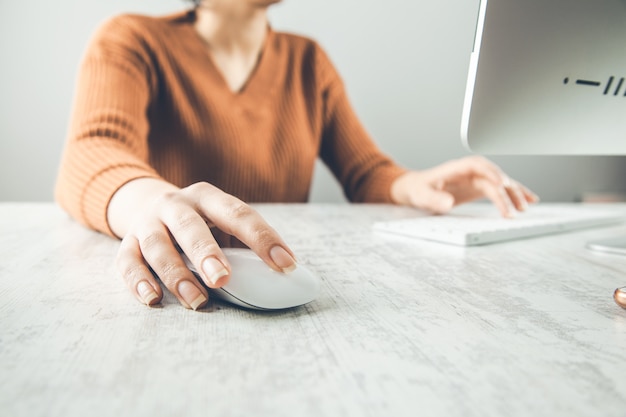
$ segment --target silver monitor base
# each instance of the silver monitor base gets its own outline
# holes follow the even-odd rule
[[[589,249],[595,251],[613,254],[622,255],[626,255],[626,236],[616,237],[607,239],[592,241],[588,242],[586,246]]]

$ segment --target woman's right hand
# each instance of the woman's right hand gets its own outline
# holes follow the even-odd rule
[[[181,190],[159,179],[141,178],[128,183],[118,190],[111,200],[107,213],[112,231],[119,236],[123,236],[116,262],[118,270],[130,290],[140,302],[151,306],[161,301],[163,294],[155,275],[183,306],[196,310],[208,302],[208,291],[185,265],[178,248],[184,252],[196,268],[204,284],[211,288],[221,287],[228,281],[231,271],[229,263],[209,228],[215,226],[223,232],[233,236],[252,249],[268,266],[277,271],[288,272],[295,267],[295,256],[277,233],[253,208],[236,198],[207,183],[196,183]]]

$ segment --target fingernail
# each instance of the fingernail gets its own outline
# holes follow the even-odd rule
[[[205,259],[202,263],[202,269],[206,277],[211,284],[215,285],[224,276],[228,275],[228,271],[225,267],[216,257],[210,256]]]
[[[152,286],[145,281],[140,281],[137,285],[136,289],[138,293],[146,305],[150,306],[153,301],[158,298],[158,294],[154,290]]]
[[[297,265],[295,259],[283,248],[279,246],[274,246],[270,251],[270,256],[274,263],[285,273],[291,272],[296,269]]]
[[[205,296],[197,287],[187,280],[182,280],[178,285],[177,289],[179,293],[184,300],[193,310],[197,310],[200,305],[204,304],[208,300]]]
[[[526,211],[528,208],[528,202],[524,199],[522,199],[521,202],[521,209],[522,211]]]

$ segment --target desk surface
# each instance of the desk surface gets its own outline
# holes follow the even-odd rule
[[[323,278],[320,298],[306,306],[279,312],[251,312],[216,301],[199,313],[184,309],[169,295],[158,308],[148,308],[137,303],[115,272],[114,259],[119,242],[80,227],[52,204],[2,203],[0,211],[0,416],[283,416],[624,416],[626,412],[626,312],[612,302],[612,290],[626,284],[626,257],[596,254],[583,249],[586,240],[626,233],[624,225],[467,249],[376,234],[370,228],[372,221],[416,215],[413,210],[398,207],[361,205],[262,205],[256,206],[294,249],[300,260]]]

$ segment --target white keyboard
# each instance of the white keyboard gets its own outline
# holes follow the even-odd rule
[[[596,227],[623,222],[626,218],[626,213],[585,206],[539,204],[529,207],[526,212],[518,213],[511,219],[502,218],[492,205],[474,205],[458,207],[451,214],[436,216],[424,216],[405,219],[377,222],[373,226],[375,230],[394,234],[463,246],[472,246],[556,233],[560,233],[583,228]]]

